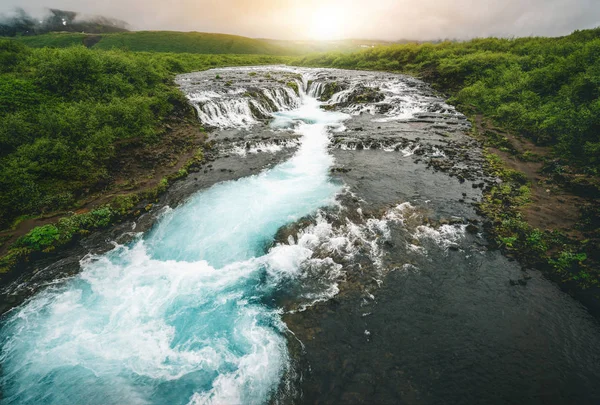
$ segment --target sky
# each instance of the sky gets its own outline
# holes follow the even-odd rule
[[[132,30],[171,30],[227,33],[259,38],[286,39],[337,39],[350,38],[392,40],[409,39],[413,40],[464,39],[489,36],[502,36],[507,37],[536,35],[553,36],[565,35],[575,30],[600,26],[600,0],[256,0],[252,1],[236,0],[0,0],[0,12],[7,12],[17,7],[38,15],[47,7],[76,11],[86,15],[101,15],[128,21]]]

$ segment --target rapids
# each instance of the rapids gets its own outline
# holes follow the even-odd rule
[[[0,326],[1,404],[170,404],[359,403],[598,403],[600,399],[600,327],[584,308],[534,270],[524,268],[489,248],[473,205],[482,198],[482,189],[498,180],[484,173],[482,147],[466,134],[471,124],[423,82],[406,76],[382,73],[272,66],[222,69],[179,75],[176,80],[210,134],[211,156],[198,171],[175,184],[150,213],[112,234],[110,251],[96,254],[94,236],[81,243],[87,255],[77,262],[77,272],[52,273],[63,264],[55,263],[5,289],[11,293],[29,288],[36,293],[4,315]],[[249,168],[237,177],[233,172],[246,164]]]
[[[266,250],[279,228],[334,202],[334,197],[341,187],[331,182],[328,173],[334,160],[328,152],[328,131],[339,129],[347,114],[321,111],[319,102],[303,94],[285,99],[275,93],[270,102],[289,102],[289,110],[275,113],[272,127],[292,129],[302,137],[300,146],[292,158],[268,171],[236,181],[222,183],[194,195],[183,205],[175,209],[166,208],[160,220],[151,232],[128,246],[117,246],[110,254],[88,257],[83,261],[81,275],[42,292],[9,316],[2,329],[4,403],[75,404],[257,403],[267,400],[290,365],[278,309],[268,305],[268,297],[282,279],[298,277],[303,262],[311,258],[311,251],[300,244]],[[245,125],[249,120],[235,118],[241,109],[225,108],[223,112],[215,112],[211,122]],[[215,105],[240,106],[239,102]]]

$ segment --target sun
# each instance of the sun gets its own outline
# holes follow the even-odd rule
[[[317,9],[311,15],[309,26],[309,34],[311,38],[319,40],[325,40],[340,39],[343,31],[344,19],[339,9],[333,7],[325,6]]]

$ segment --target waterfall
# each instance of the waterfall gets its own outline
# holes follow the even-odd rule
[[[276,295],[291,285],[300,309],[336,295],[343,268],[331,257],[366,252],[376,266],[381,262],[379,243],[387,238],[386,221],[399,220],[406,207],[391,212],[381,221],[369,221],[360,226],[349,222],[337,230],[318,213],[320,208],[332,206],[343,187],[331,181],[329,175],[335,160],[329,153],[331,132],[344,130],[344,122],[359,112],[378,113],[386,103],[395,103],[383,117],[393,120],[399,112],[412,117],[420,109],[431,113],[431,95],[403,89],[405,78],[365,81],[360,74],[336,79],[337,71],[301,70],[278,68],[237,68],[181,75],[178,81],[205,126],[223,129],[242,129],[241,133],[257,125],[269,126],[272,131],[293,130],[301,139],[268,144],[264,148],[298,147],[293,157],[269,170],[239,180],[220,183],[194,195],[176,209],[166,207],[154,228],[128,245],[118,245],[108,254],[87,256],[82,262],[80,274],[53,284],[7,315],[0,330],[3,403],[46,404],[219,404],[264,403],[270,400],[291,368],[281,310],[273,302]],[[317,223],[290,238],[289,243],[269,248],[278,230],[309,215],[317,216]],[[339,112],[328,111],[318,99],[337,80],[340,84],[328,105],[341,104]],[[242,156],[253,151],[241,136],[230,151]],[[412,154],[418,145],[390,144],[389,148]],[[417,105],[408,113],[399,104]],[[366,90],[374,101],[360,99]]]
[[[128,246],[118,246],[108,254],[85,257],[80,274],[46,289],[10,315],[1,329],[3,403],[52,404],[220,404],[263,403],[273,395],[290,366],[280,311],[269,305],[270,298],[282,283],[301,278],[304,268],[338,269],[333,262],[314,258],[310,243],[302,243],[265,250],[279,228],[332,203],[340,187],[329,181],[329,170],[334,160],[328,152],[328,132],[341,126],[348,115],[320,110],[318,102],[310,97],[298,96],[292,88],[278,87],[253,98],[240,94],[197,93],[192,97],[202,119],[218,125],[242,127],[251,124],[255,118],[249,103],[253,102],[273,115],[275,126],[293,128],[302,137],[299,149],[291,159],[265,172],[235,181],[220,183],[191,197],[187,203],[175,209],[167,208],[153,230]],[[323,291],[311,291],[310,297],[329,294],[333,284]]]
[[[239,88],[224,94],[220,94],[210,90],[188,94],[188,99],[197,111],[199,119],[205,126],[219,128],[248,128],[272,117],[275,112],[288,111],[299,108],[302,104],[301,96],[305,91],[304,83],[300,80],[295,79],[290,82],[297,85],[298,93],[286,83],[276,83],[275,87],[260,89],[254,89]]]

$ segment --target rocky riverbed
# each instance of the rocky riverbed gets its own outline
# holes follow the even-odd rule
[[[197,193],[220,183],[261,174],[294,156],[310,133],[300,136],[296,128],[317,123],[314,115],[298,113],[309,100],[319,100],[321,111],[338,114],[328,127],[327,151],[333,162],[327,166],[329,181],[338,188],[333,201],[300,218],[290,216],[289,222],[261,244],[268,261],[255,281],[260,295],[239,299],[256,302],[280,315],[286,328],[273,328],[286,339],[289,356],[277,386],[266,390],[265,403],[379,403],[383,404],[494,403],[596,403],[600,398],[600,327],[584,308],[537,272],[488,249],[483,220],[474,210],[485,188],[500,181],[484,173],[482,146],[468,135],[471,123],[424,83],[404,75],[323,69],[296,69],[285,67],[220,69],[178,76],[177,80],[209,132],[210,151],[201,168],[173,186],[143,217],[84,239],[78,247],[62,253],[58,261],[37,264],[38,271],[3,290],[10,305],[78,273],[85,255],[105,253],[116,245],[132,244],[144,232],[157,228],[168,210],[189,204]],[[203,396],[217,385],[218,378],[192,396],[189,403],[205,403],[228,397]],[[261,386],[261,382],[250,379],[247,387]],[[276,285],[265,294],[260,285]],[[291,251],[303,253],[293,256],[278,253]],[[211,216],[200,209],[194,215]]]

